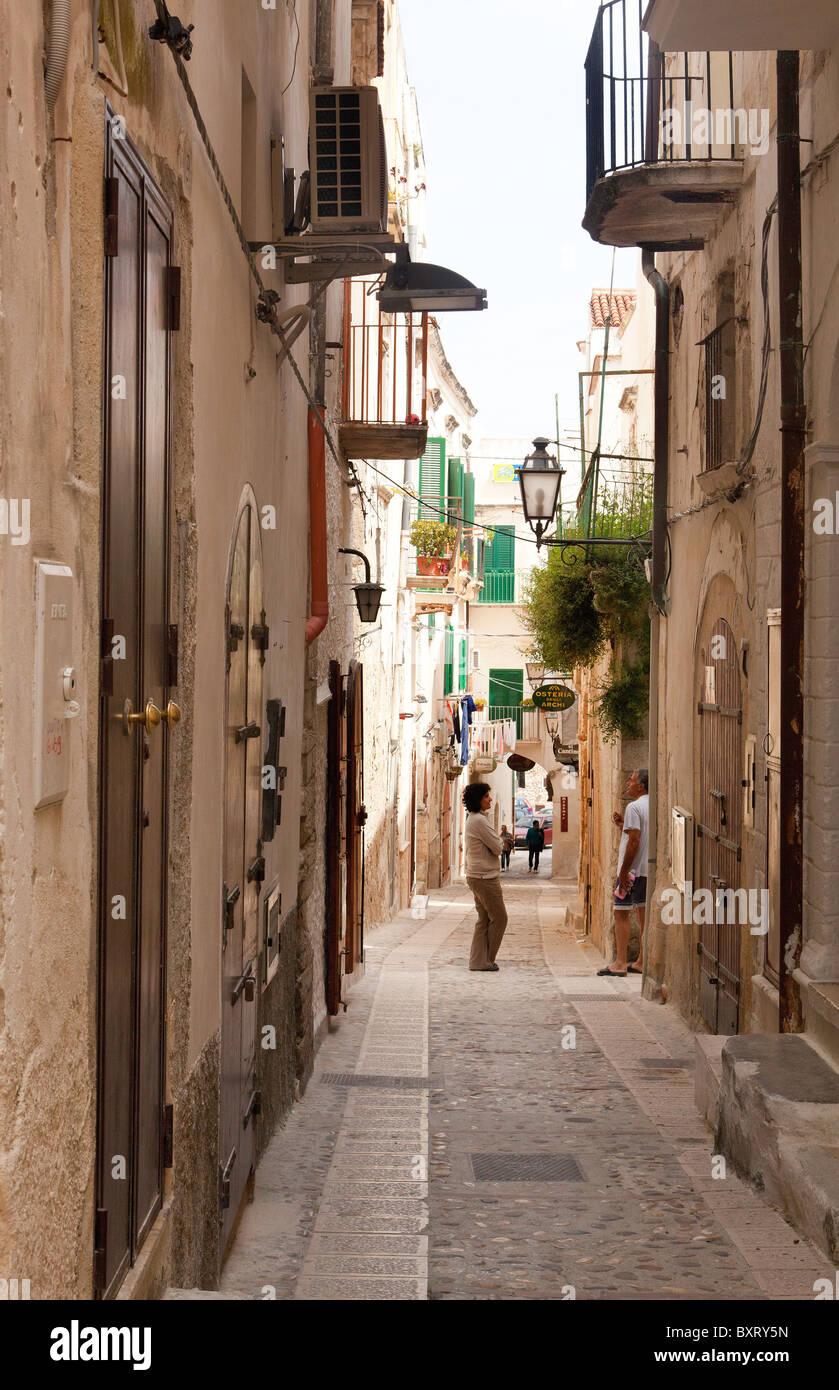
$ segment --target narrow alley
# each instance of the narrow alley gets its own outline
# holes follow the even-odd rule
[[[832,1276],[829,1262],[734,1175],[712,1177],[713,1138],[693,1103],[693,1037],[672,1009],[640,999],[640,981],[596,978],[600,958],[562,926],[569,892],[546,879],[533,880],[520,852],[503,884],[510,918],[496,974],[469,974],[465,968],[475,912],[467,888],[457,883],[431,894],[425,922],[404,912],[375,934],[365,951],[365,978],[352,990],[350,1006],[321,1047],[307,1094],[272,1140],[257,1172],[254,1203],[246,1208],[219,1287],[222,1298],[362,1300],[595,1300],[812,1299],[815,1279]]]

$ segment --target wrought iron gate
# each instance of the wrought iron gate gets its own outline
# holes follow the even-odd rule
[[[695,889],[710,889],[713,904],[712,921],[700,924],[697,945],[701,1015],[716,1034],[734,1034],[738,1032],[741,924],[727,919],[735,913],[724,912],[720,896],[725,889],[738,890],[740,883],[742,803],[742,718],[740,673],[736,642],[727,621],[717,619],[701,656],[701,697],[699,704],[701,755],[700,809],[697,827],[698,847]]]

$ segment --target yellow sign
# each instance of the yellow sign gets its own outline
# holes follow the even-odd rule
[[[512,463],[508,464],[504,464],[494,463],[492,473],[493,482],[510,482],[515,481],[516,472],[515,467]]]

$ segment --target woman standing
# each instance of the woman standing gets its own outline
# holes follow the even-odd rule
[[[500,833],[501,845],[501,867],[502,871],[509,868],[511,853],[514,847],[514,840],[506,825],[502,824]]]
[[[491,788],[485,783],[472,783],[464,789],[462,800],[467,811],[465,837],[466,880],[474,898],[477,915],[469,962],[469,971],[499,971],[495,960],[508,923],[500,882],[499,856],[502,848],[501,839],[492,828],[487,815],[492,804]]]

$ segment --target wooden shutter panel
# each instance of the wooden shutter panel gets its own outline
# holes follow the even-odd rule
[[[495,532],[493,563],[492,567],[495,571],[508,573],[514,570],[515,554],[515,548],[514,531],[512,527],[498,527]]]
[[[463,514],[465,526],[473,526],[475,518],[475,476],[471,473],[464,473],[462,478]]]
[[[446,628],[444,662],[444,694],[451,694],[453,690],[454,674],[454,632],[450,623]]]
[[[463,483],[463,472],[461,460],[457,458],[450,458],[448,464],[448,501],[449,519],[452,524],[456,524],[458,516],[458,508],[457,503],[460,499],[462,509]]]
[[[460,644],[458,689],[461,693],[466,690],[467,678],[467,643],[465,638],[462,638]]]
[[[420,460],[419,481],[419,494],[421,499],[419,514],[420,519],[440,520],[444,511],[444,501],[446,481],[446,447],[444,438],[434,437],[428,439],[425,452]]]

